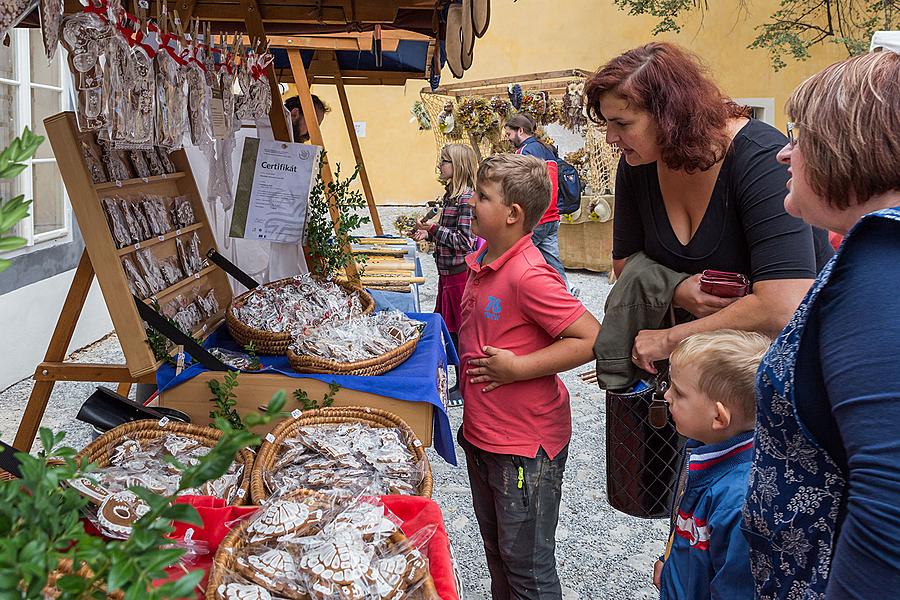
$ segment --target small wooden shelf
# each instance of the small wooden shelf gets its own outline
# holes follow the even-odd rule
[[[119,256],[124,256],[142,248],[146,248],[191,232],[201,229],[204,225],[201,223],[196,223],[185,227],[174,230],[164,235],[148,239],[137,244],[129,245],[116,251]]]
[[[151,305],[154,299],[158,299],[169,295],[175,292],[193,282],[198,282],[205,276],[216,270],[216,265],[209,265],[197,273],[188,276],[175,284],[164,289],[152,295],[144,300],[146,304]]]
[[[137,178],[126,180],[119,182],[112,182],[99,184],[95,184],[95,189],[98,191],[121,189],[132,186],[136,186],[163,181],[176,180],[184,177],[186,173],[180,172],[171,174],[154,176],[147,178]]]

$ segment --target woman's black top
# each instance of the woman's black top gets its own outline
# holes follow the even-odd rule
[[[748,276],[752,282],[779,279],[812,279],[833,254],[826,232],[810,226],[786,213],[783,205],[788,178],[787,166],[777,163],[776,154],[788,141],[779,131],[760,121],[750,120],[737,134],[723,163],[706,212],[693,238],[685,246],[680,242],[670,225],[659,184],[656,163],[632,167],[621,158],[616,176],[613,257],[621,260],[641,250],[657,262],[673,270],[693,274],[709,269],[742,273]]]

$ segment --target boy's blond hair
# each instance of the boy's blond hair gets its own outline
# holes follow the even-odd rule
[[[475,174],[478,167],[477,157],[474,151],[469,145],[459,144],[447,144],[441,149],[440,161],[449,160],[453,168],[453,175],[449,183],[450,197],[457,198],[465,192],[475,188]]]
[[[482,161],[477,174],[477,182],[488,181],[500,184],[504,203],[507,207],[517,203],[522,209],[524,214],[524,230],[530,232],[540,220],[548,208],[551,200],[552,187],[545,161],[532,156],[512,154],[497,154]]]
[[[681,365],[691,364],[699,374],[698,387],[710,400],[720,402],[733,410],[738,410],[748,421],[755,417],[756,399],[755,391],[756,374],[761,361],[771,343],[770,338],[755,332],[726,329],[692,335],[678,344],[670,357],[670,364],[676,368]]]

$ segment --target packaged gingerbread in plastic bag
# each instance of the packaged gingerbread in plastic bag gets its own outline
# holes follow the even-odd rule
[[[134,252],[139,264],[145,280],[153,295],[167,287],[164,277],[161,270],[159,261],[151,251],[147,247]]]
[[[126,247],[132,243],[129,229],[118,198],[103,198],[102,202],[106,213],[111,232],[118,248]]]
[[[126,257],[121,260],[129,285],[132,294],[144,299],[150,296],[151,292],[143,277],[134,264],[130,257]]]
[[[189,198],[183,194],[174,198],[174,219],[178,227],[185,227],[193,224],[196,222],[192,205]]]

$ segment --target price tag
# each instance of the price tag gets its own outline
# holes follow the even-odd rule
[[[138,5],[139,3],[140,8],[144,9],[145,10],[149,10],[149,0],[139,0]]]
[[[291,416],[294,418],[298,418],[302,415],[302,411],[298,410],[300,409],[296,409],[291,412]]]
[[[159,241],[165,241],[165,236],[163,235],[159,235],[158,238]]]
[[[158,423],[160,427],[166,427],[169,422],[169,418],[164,416],[160,419]]]
[[[242,498],[246,495],[246,491],[243,488],[239,488],[236,493],[237,497]]]
[[[137,250],[141,248],[141,243],[139,242],[135,244],[134,245],[134,249]]]
[[[199,273],[195,273],[194,276],[195,279],[199,279],[200,277],[200,273],[198,272]]]
[[[181,235],[181,228],[175,230],[176,237]]]
[[[274,443],[276,438],[275,437],[272,433],[268,433],[265,438],[266,441],[270,443]]]
[[[419,439],[415,439],[417,440],[414,440],[414,446],[418,448],[418,447],[422,447],[422,443]]]

